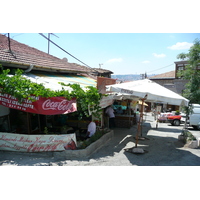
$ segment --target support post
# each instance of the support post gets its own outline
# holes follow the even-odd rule
[[[141,123],[143,120],[143,107],[145,98],[143,98],[142,101],[142,105],[140,115],[138,124],[137,129],[136,140],[135,147],[137,148],[138,141],[139,137],[140,134],[141,136],[141,129],[142,131]]]

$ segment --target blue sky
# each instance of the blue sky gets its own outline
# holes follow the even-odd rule
[[[78,0],[68,1],[58,0],[53,3],[47,3],[47,1],[37,1],[26,5],[21,0],[17,1],[12,1],[12,7],[15,8],[12,12],[8,13],[7,9],[2,9],[1,15],[6,16],[4,20],[1,20],[1,33],[11,33],[11,38],[43,51],[47,52],[48,48],[46,39],[45,39],[37,33],[44,33],[47,37],[47,33],[53,33],[60,37],[50,36],[53,41],[71,54],[89,66],[96,68],[103,64],[101,67],[112,71],[116,74],[139,74],[143,73],[158,74],[174,70],[174,63],[178,54],[183,52],[187,53],[190,47],[196,38],[200,39],[199,16],[199,8],[197,0],[190,0],[190,3],[169,0],[167,1],[151,0],[144,0],[140,1],[126,0],[122,1],[118,0],[84,0],[86,1]],[[82,64],[51,44],[50,47],[50,54],[60,58],[67,57],[68,61]],[[4,1],[2,7],[9,8],[11,1]],[[23,7],[19,4],[23,3]]]
[[[183,52],[187,53],[196,38],[200,38],[200,33],[54,33],[57,37],[52,34],[50,39],[60,46],[68,52],[89,66],[97,68],[100,63],[102,68],[113,71],[115,75],[120,74],[139,74],[143,73],[152,74],[159,74],[174,70],[174,62],[178,61],[177,56],[178,54]],[[10,33],[11,38],[20,42],[36,48],[45,52],[48,52],[48,44],[47,40],[37,33]],[[79,62],[64,52],[54,45],[50,43],[50,54],[60,58],[66,57],[69,62],[74,62],[80,64]],[[47,37],[47,32],[43,34]]]

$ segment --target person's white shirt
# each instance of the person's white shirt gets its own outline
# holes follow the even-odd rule
[[[112,107],[108,107],[105,112],[107,115],[108,113],[109,118],[114,118],[115,116],[114,111]]]
[[[94,122],[90,122],[90,124],[88,126],[87,132],[89,132],[89,137],[90,137],[95,134],[96,130],[96,124]]]

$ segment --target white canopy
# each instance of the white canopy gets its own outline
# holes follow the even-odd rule
[[[67,86],[61,86],[63,85],[59,84],[59,81],[52,79],[51,79],[47,77],[43,77],[37,76],[33,74],[29,73],[30,74],[24,75],[22,76],[25,77],[25,78],[31,80],[29,81],[34,82],[40,84],[44,84],[42,85],[46,88],[52,89],[50,90],[58,91],[62,90],[62,88],[71,92],[73,89],[71,87]]]
[[[123,83],[119,84],[115,84],[106,86],[106,91],[111,92],[115,92],[126,98],[127,94],[128,95],[136,97],[143,98],[146,96],[146,101],[154,102],[167,103],[172,105],[187,106],[188,106],[188,104],[189,100],[174,92],[150,80],[146,79],[142,80],[141,80]]]

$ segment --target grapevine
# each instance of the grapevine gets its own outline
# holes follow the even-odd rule
[[[88,109],[89,107],[91,112],[91,113],[97,117],[101,116],[100,115],[100,106],[99,108],[100,101],[102,94],[98,93],[98,89],[92,86],[87,86],[85,91],[82,89],[79,84],[68,84],[60,83],[61,85],[70,87],[73,89],[70,93],[69,91],[62,88],[62,90],[56,91],[50,90],[52,89],[45,88],[43,84],[34,83],[22,76],[23,72],[22,70],[18,69],[16,70],[14,75],[13,76],[9,76],[9,74],[10,70],[8,69],[6,70],[2,70],[0,74],[0,93],[6,93],[11,95],[18,99],[19,102],[21,103],[26,99],[33,101],[36,100],[30,96],[34,96],[38,97],[39,96],[49,98],[49,97],[62,96],[66,98],[68,100],[75,97],[77,101],[77,110],[79,118],[80,119],[84,117],[88,117],[90,115]]]

